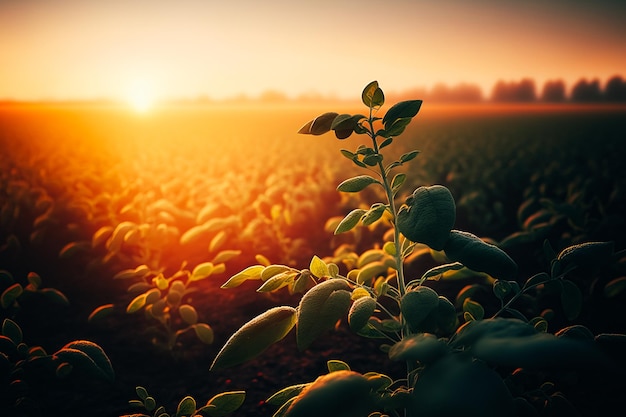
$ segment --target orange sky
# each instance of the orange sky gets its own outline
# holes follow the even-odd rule
[[[549,1],[479,0],[422,1],[418,0],[358,1],[318,0],[314,2],[234,0],[117,0],[99,1],[77,0],[0,0],[0,99],[58,99],[127,98],[138,91],[156,98],[192,98],[204,95],[218,99],[241,95],[256,96],[267,90],[280,90],[292,97],[311,92],[350,98],[358,95],[364,85],[375,78],[387,92],[430,86],[440,82],[452,85],[462,82],[477,83],[487,95],[497,80],[518,80],[524,77],[534,78],[539,86],[547,79],[563,78],[569,86],[582,77],[599,78],[602,82],[614,75],[626,75],[626,1],[554,0]]]

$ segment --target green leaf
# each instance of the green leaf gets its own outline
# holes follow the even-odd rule
[[[376,300],[368,295],[357,299],[353,303],[348,314],[348,322],[351,329],[356,332],[360,331],[368,322],[369,319],[375,311],[377,305]]]
[[[257,290],[257,292],[269,292],[274,291],[289,285],[294,282],[295,278],[299,273],[296,271],[287,271],[273,276],[264,282]]]
[[[194,398],[190,396],[185,396],[179,403],[177,408],[176,417],[190,417],[195,415],[196,409],[196,402]]]
[[[68,343],[53,355],[62,361],[70,363],[75,369],[79,369],[93,376],[98,377],[113,383],[115,375],[110,361],[100,346],[92,342],[81,340]]]
[[[414,242],[423,243],[436,250],[442,250],[456,219],[456,208],[453,197],[447,188],[439,185],[429,187],[420,187],[414,191],[413,195],[406,200],[407,205],[401,207],[397,215],[396,224],[400,232],[408,239]]]
[[[228,368],[242,363],[258,355],[267,349],[272,344],[282,339],[286,336],[296,323],[297,317],[296,309],[286,306],[281,306],[270,309],[256,317],[244,325],[231,336],[216,357],[210,369],[214,370]]]
[[[3,291],[3,292],[0,298],[0,303],[5,310],[12,305],[15,301],[23,292],[23,288],[20,283],[15,283]]]
[[[351,290],[347,282],[342,279],[329,279],[315,286],[304,295],[300,301],[298,312],[296,331],[297,343],[299,350],[305,350],[323,332],[333,328],[339,319],[347,313],[351,305]]]
[[[385,132],[386,130],[386,137],[394,137],[398,136],[403,133],[406,128],[410,123],[412,119],[410,118],[401,118],[394,122],[390,127],[386,127]]]
[[[372,224],[381,218],[385,211],[386,207],[385,205],[378,203],[370,208],[364,215],[362,218],[362,223],[364,226],[368,226]]]
[[[582,294],[579,288],[572,282],[568,280],[562,280],[561,301],[564,312],[568,320],[573,320],[579,315],[582,308]]]
[[[45,288],[38,291],[45,297],[52,302],[61,305],[65,305],[65,306],[69,305],[69,301],[65,295],[60,291],[54,288]]]
[[[133,313],[139,310],[145,306],[146,304],[146,297],[147,299],[146,293],[139,295],[132,300],[128,305],[126,311],[128,314]]]
[[[340,370],[319,377],[299,394],[291,404],[286,414],[289,417],[322,416],[366,416],[376,408],[370,392],[377,383],[356,372],[345,370]]]
[[[301,134],[321,135],[330,131],[332,124],[334,120],[338,115],[338,113],[332,112],[327,112],[317,117],[306,124],[297,132]]]
[[[362,93],[362,100],[365,105],[370,108],[375,109],[381,107],[384,103],[384,95],[382,90],[380,89],[377,81],[372,81],[365,87]]]
[[[213,258],[212,262],[214,265],[217,264],[226,262],[234,258],[242,253],[242,251],[240,250],[222,250]]]
[[[363,159],[363,163],[368,166],[372,167],[377,165],[377,164],[383,160],[383,156],[380,154],[369,154],[371,155],[366,155]]]
[[[88,322],[93,322],[101,319],[108,316],[113,313],[114,309],[114,304],[107,304],[96,308],[92,312],[89,316],[88,318]]]
[[[2,326],[2,334],[10,339],[16,345],[20,344],[23,339],[23,334],[21,329],[19,325],[10,319],[6,318],[8,319],[4,319]]]
[[[402,173],[398,173],[393,177],[391,185],[392,190],[393,194],[397,193],[397,192],[404,182],[405,182],[406,178],[406,174]]]
[[[463,304],[463,312],[470,313],[474,320],[482,320],[484,317],[484,309],[478,302],[474,301],[469,298],[466,298]]]
[[[87,354],[102,371],[106,375],[108,380],[113,381],[115,374],[110,360],[102,348],[97,344],[93,342],[85,340],[76,340],[65,345],[64,348],[77,349]]]
[[[389,351],[389,358],[394,361],[418,361],[423,364],[428,364],[435,361],[447,353],[449,349],[446,343],[440,340],[434,335],[427,333],[422,333],[404,339],[393,345]]]
[[[192,305],[184,304],[179,307],[179,313],[184,322],[189,325],[193,325],[197,323],[198,319],[198,315],[196,310]]]
[[[144,401],[144,407],[145,407],[147,411],[152,412],[156,407],[157,406],[156,401],[154,398],[155,397],[148,396]]]
[[[557,257],[563,268],[566,269],[571,266],[586,267],[598,267],[608,262],[612,257],[614,246],[614,242],[587,242],[568,247],[562,250]]]
[[[319,278],[327,277],[330,275],[329,271],[328,266],[322,259],[315,255],[312,259],[310,263],[309,269],[313,275]]]
[[[344,149],[341,149],[340,151],[343,156],[350,160],[353,160],[356,156],[357,155],[353,153],[348,150]]]
[[[352,229],[357,226],[359,222],[362,217],[367,211],[363,209],[354,209],[344,217],[338,225],[334,232],[335,235],[346,232]]]
[[[460,262],[467,267],[475,271],[484,272],[493,277],[513,279],[517,273],[517,265],[506,253],[497,247],[487,243],[471,233],[456,230],[452,230],[443,248],[446,255],[450,260]]]
[[[388,137],[379,145],[379,149],[383,149],[383,148],[392,144],[393,140],[393,138],[392,137]]]
[[[392,125],[398,120],[407,118],[410,119],[417,115],[420,109],[422,104],[422,100],[411,100],[407,101],[403,101],[395,104],[388,110],[383,118],[383,123],[386,130],[389,130]]]
[[[437,308],[439,304],[439,300],[437,292],[430,288],[425,286],[420,286],[408,292],[402,297],[400,306],[401,308],[402,315],[412,328],[417,329],[424,319],[430,314],[433,309]]]
[[[430,278],[437,277],[445,272],[455,270],[459,270],[463,268],[463,264],[457,262],[453,262],[455,263],[450,263],[442,265],[437,266],[430,269],[423,274],[420,281],[423,281]]]
[[[147,390],[142,386],[136,386],[136,393],[138,397],[142,400],[144,400],[149,396]]]
[[[208,324],[204,323],[198,323],[193,326],[196,335],[201,342],[205,344],[212,344],[214,340],[214,333],[212,329]]]
[[[280,406],[284,404],[289,400],[295,397],[307,387],[311,383],[304,383],[302,384],[298,384],[286,387],[277,392],[267,399],[266,403],[276,406]]]
[[[606,365],[606,358],[592,341],[566,337],[558,337],[549,333],[539,332],[530,324],[517,319],[496,318],[477,321],[472,322],[460,329],[452,347],[457,348],[462,346],[474,356],[491,364],[514,368],[519,367],[537,369],[548,367],[552,369],[579,369]]]
[[[414,159],[420,152],[419,150],[414,150],[404,154],[400,157],[400,161],[401,163],[405,163],[410,161]]]
[[[191,277],[190,275],[189,281],[198,281],[206,278],[211,275],[215,268],[215,265],[211,262],[205,262],[196,266],[192,272]]]
[[[346,362],[339,360],[330,360],[328,361],[327,362],[327,368],[329,372],[343,371],[344,370],[349,371],[351,370],[349,366]]]
[[[261,274],[265,267],[266,266],[260,265],[254,265],[247,268],[237,274],[233,276],[225,283],[220,288],[233,288],[238,286],[242,284],[248,280],[257,280],[261,278]]]
[[[207,402],[206,406],[198,410],[203,416],[214,417],[222,417],[232,413],[241,407],[245,400],[246,395],[245,391],[230,391],[215,395]]]
[[[372,184],[380,184],[380,182],[370,176],[366,175],[361,175],[343,181],[337,188],[338,191],[343,192],[358,192],[364,189],[368,186]]]
[[[497,279],[499,280],[494,281],[493,286],[493,291],[495,296],[500,300],[504,300],[505,298],[512,290],[510,283],[507,281]]]

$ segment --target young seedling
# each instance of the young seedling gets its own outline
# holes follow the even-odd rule
[[[386,100],[382,90],[374,80],[366,86],[361,96],[368,115],[328,112],[317,117],[300,128],[300,134],[321,135],[332,131],[340,141],[354,134],[365,136],[367,140],[353,151],[343,149],[341,154],[366,172],[339,183],[337,190],[344,193],[358,193],[369,187],[379,187],[387,200],[371,204],[370,209],[356,208],[348,212],[335,228],[335,235],[384,221],[391,228],[384,243],[360,254],[322,259],[316,255],[305,269],[264,263],[251,266],[232,276],[222,288],[234,288],[249,280],[259,280],[258,292],[271,292],[286,288],[289,292],[303,294],[297,306],[274,307],[251,320],[234,333],[219,352],[211,366],[213,370],[236,366],[260,354],[295,329],[297,345],[300,350],[306,350],[344,318],[354,332],[364,337],[380,339],[382,351],[392,360],[406,363],[406,374],[398,378],[374,371],[363,374],[353,371],[344,361],[329,361],[327,374],[302,384],[286,387],[267,400],[278,407],[275,417],[294,417],[315,415],[378,416],[426,416],[445,415],[492,416],[513,415],[515,409],[529,405],[525,392],[512,392],[495,368],[515,369],[519,367],[570,366],[574,363],[596,366],[604,363],[595,346],[575,339],[546,333],[545,322],[529,320],[511,307],[520,294],[543,283],[543,274],[530,278],[522,290],[517,283],[518,266],[502,249],[468,232],[455,230],[456,206],[451,192],[443,185],[420,186],[401,202],[399,192],[407,178],[407,172],[397,172],[418,157],[419,151],[413,149],[390,161],[384,152],[406,128],[422,107],[422,100],[403,101],[394,105],[381,117],[377,115]],[[449,299],[425,284],[453,275],[480,275],[493,284],[495,295],[502,301],[501,310],[488,319],[481,304],[466,293],[460,312]],[[443,262],[414,278],[406,277],[405,266],[414,251],[425,249]],[[550,277],[563,285],[567,309],[574,316],[576,295],[571,283],[558,274]],[[564,397],[553,392],[546,404],[563,404]],[[563,265],[565,255],[560,256],[559,265]]]

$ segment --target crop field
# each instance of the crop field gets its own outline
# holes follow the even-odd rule
[[[331,260],[347,248],[357,254],[383,245],[388,226],[382,221],[333,236],[336,223],[355,207],[366,208],[385,195],[373,189],[357,194],[339,193],[336,185],[363,171],[341,155],[340,149],[354,150],[366,139],[358,134],[339,141],[332,135],[297,135],[299,127],[325,111],[362,112],[358,105],[217,104],[164,106],[144,115],[106,104],[0,104],[0,318],[18,323],[26,349],[40,347],[51,355],[76,339],[97,343],[110,359],[114,373],[98,379],[76,367],[71,371],[24,368],[21,375],[10,374],[9,360],[0,367],[0,415],[68,415],[117,416],[135,412],[128,404],[140,384],[168,409],[176,409],[179,400],[188,394],[202,402],[223,391],[246,390],[246,402],[232,415],[271,416],[276,409],[264,401],[281,387],[311,380],[325,369],[327,360],[340,358],[362,373],[376,368],[401,373],[399,365],[379,356],[378,340],[359,338],[343,323],[301,353],[290,335],[249,362],[227,370],[208,371],[213,360],[232,332],[261,312],[277,304],[297,305],[296,295],[285,292],[257,293],[257,283],[246,283],[235,289],[220,288],[230,277],[262,259],[296,268],[307,268],[313,256]],[[557,252],[572,244],[593,241],[612,241],[616,252],[626,249],[626,108],[573,105],[425,105],[404,134],[395,138],[391,158],[417,148],[421,153],[407,167],[407,179],[397,197],[401,202],[420,185],[444,184],[456,200],[456,227],[497,244],[519,264],[520,282],[550,267],[541,250],[546,239]],[[589,290],[580,315],[572,322],[557,310],[552,325],[583,324],[596,333],[626,333],[626,290],[608,297],[601,290],[602,281],[579,283]],[[584,415],[593,415],[591,397],[613,404],[619,385],[569,382],[561,387]],[[471,277],[432,284],[452,300],[465,285],[481,285],[483,277]],[[418,276],[438,260],[424,252],[412,258],[406,272]],[[626,276],[624,269],[602,279]],[[23,399],[20,409],[13,406],[17,398]],[[180,307],[180,314],[164,317]]]

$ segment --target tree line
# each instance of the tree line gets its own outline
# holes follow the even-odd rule
[[[603,86],[598,79],[589,80],[581,79],[576,82],[569,93],[563,80],[550,80],[545,83],[539,92],[533,79],[526,78],[516,82],[509,82],[499,81],[494,85],[491,95],[491,100],[501,102],[528,102],[532,101],[555,102],[571,101],[576,102],[626,102],[626,80],[616,75],[607,80]]]
[[[534,80],[529,78],[524,78],[518,81],[498,81],[493,87],[489,96],[485,97],[480,87],[476,85],[464,83],[451,87],[444,84],[438,84],[429,90],[422,88],[402,92],[401,97],[422,97],[427,100],[435,102],[478,102],[486,100],[496,102],[548,102],[552,103],[567,102],[585,102],[589,103],[598,102],[626,102],[626,80],[617,75],[610,78],[603,84],[597,79],[588,80],[583,78],[576,82],[569,91],[565,82],[559,79],[547,81],[539,88]]]

